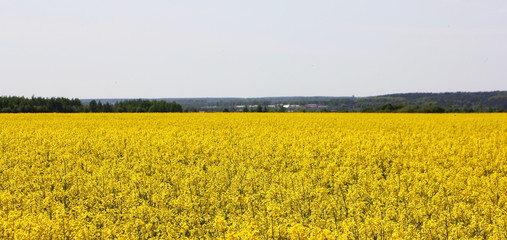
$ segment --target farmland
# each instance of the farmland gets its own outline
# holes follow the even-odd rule
[[[258,239],[457,239],[477,238],[507,239],[507,114],[451,114],[271,113],[148,113],[144,114],[126,113],[70,114],[0,114],[0,239],[181,239],[185,238]]]

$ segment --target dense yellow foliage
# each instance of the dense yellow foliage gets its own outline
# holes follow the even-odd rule
[[[180,239],[184,238],[263,239],[461,239],[471,238],[507,239],[507,114],[315,114],[307,113],[295,114],[218,113],[214,114],[24,114],[0,115],[0,239]]]

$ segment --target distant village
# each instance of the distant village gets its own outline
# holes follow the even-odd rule
[[[258,105],[252,104],[254,105],[236,105],[230,108],[225,107],[213,106],[204,106],[201,108],[201,112],[214,111],[218,109],[224,109],[231,112],[275,112],[280,111],[293,112],[316,111],[327,109],[329,105],[317,104],[306,104],[302,105],[296,104],[276,104],[262,105]]]

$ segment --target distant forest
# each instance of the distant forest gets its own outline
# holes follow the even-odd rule
[[[308,112],[420,112],[427,113],[436,112],[503,112],[507,111],[507,91],[495,91],[491,92],[464,92],[442,93],[416,93],[394,94],[369,97],[281,97],[255,98],[218,98],[176,99],[164,99],[177,101],[187,111],[204,111],[208,112],[233,111],[257,111],[261,110],[274,111]]]
[[[140,99],[136,100],[129,100],[119,101],[113,104],[109,103],[104,103],[93,100],[84,105],[81,100],[77,99],[57,98],[48,98],[34,97],[30,98],[20,97],[0,97],[0,113],[50,113],[57,112],[66,113],[89,112],[183,112],[182,106],[174,102],[169,102],[161,100],[144,100]]]
[[[495,91],[491,92],[464,92],[442,93],[415,93],[393,94],[370,97],[280,97],[254,98],[175,98],[153,99],[86,99],[48,98],[34,97],[30,98],[20,97],[0,97],[0,112],[7,113],[62,112],[66,113],[79,112],[392,112],[425,113],[484,112],[507,112],[507,91]]]

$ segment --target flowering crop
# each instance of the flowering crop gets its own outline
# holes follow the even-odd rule
[[[507,239],[507,114],[409,114],[217,113],[213,114],[26,114],[0,115],[0,239],[180,239],[184,238],[233,239],[462,239],[470,238]]]

